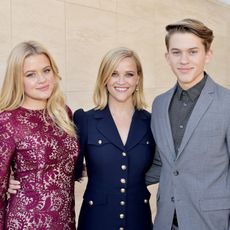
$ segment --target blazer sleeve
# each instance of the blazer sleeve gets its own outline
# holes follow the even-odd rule
[[[156,149],[152,165],[146,174],[145,181],[147,186],[148,185],[159,183],[161,170],[162,164],[159,154],[156,147]]]
[[[73,120],[76,127],[76,130],[79,142],[80,150],[79,156],[77,162],[75,166],[75,180],[80,182],[82,177],[82,174],[84,166],[83,161],[84,163],[84,157],[86,149],[87,139],[87,135],[88,125],[86,113],[82,110],[84,109],[80,109],[76,111],[75,111],[73,116]]]

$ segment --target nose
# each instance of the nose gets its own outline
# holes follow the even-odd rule
[[[190,61],[188,61],[188,57],[186,53],[182,53],[181,56],[180,60],[181,64],[186,64]]]
[[[41,83],[46,81],[46,79],[45,77],[42,73],[38,73],[37,78],[38,83]]]
[[[119,75],[118,79],[118,83],[121,84],[123,84],[125,81],[125,76],[121,75]]]

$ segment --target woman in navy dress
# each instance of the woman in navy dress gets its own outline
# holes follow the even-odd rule
[[[137,55],[135,52],[126,48],[119,48],[110,51],[106,54],[101,63],[98,74],[94,95],[95,108],[85,112],[81,109],[74,112],[74,121],[77,127],[78,134],[80,141],[80,158],[77,164],[77,168],[76,179],[80,180],[81,174],[83,167],[83,158],[85,158],[88,178],[88,182],[79,216],[78,225],[78,230],[93,230],[97,229],[104,230],[152,230],[151,212],[149,203],[150,195],[145,183],[145,174],[151,165],[154,154],[155,145],[150,128],[150,114],[144,109],[145,105],[143,93],[143,74],[141,64]]]

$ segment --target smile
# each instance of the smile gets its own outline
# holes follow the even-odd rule
[[[119,92],[126,92],[128,89],[128,87],[115,87],[115,90]]]

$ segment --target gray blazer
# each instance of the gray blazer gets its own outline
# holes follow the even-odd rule
[[[157,213],[154,224],[154,230],[171,230],[174,211],[176,209],[180,230],[230,230],[230,91],[214,82],[209,76],[189,119],[179,150],[177,157],[176,155],[171,130],[168,111],[171,99],[174,93],[175,87],[163,94],[157,97],[153,102],[151,127],[157,146],[157,152],[152,166],[147,175],[146,179],[149,184],[155,183],[160,179],[159,187],[157,195]]]

